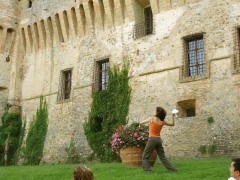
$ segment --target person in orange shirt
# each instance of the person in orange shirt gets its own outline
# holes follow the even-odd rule
[[[149,156],[150,156],[154,149],[155,149],[157,153],[159,158],[165,167],[171,172],[176,172],[177,170],[168,160],[165,155],[164,149],[162,143],[162,141],[160,135],[162,128],[165,125],[170,126],[174,126],[175,124],[175,119],[174,121],[175,115],[173,112],[172,117],[172,121],[170,122],[165,121],[166,113],[165,109],[164,109],[161,107],[157,107],[156,110],[155,116],[142,121],[138,124],[141,126],[142,124],[149,123],[149,136],[148,141],[145,147],[144,151],[142,155],[143,164],[143,168],[146,173],[151,172],[151,167],[148,161]]]

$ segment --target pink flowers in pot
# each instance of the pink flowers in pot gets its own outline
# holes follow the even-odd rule
[[[148,128],[147,126],[139,127],[139,124],[137,123],[133,123],[133,124],[120,127],[119,128],[114,131],[116,132],[112,135],[111,148],[112,146],[112,151],[116,153],[119,153],[120,149],[128,147],[141,147],[143,150],[145,146],[148,139]]]

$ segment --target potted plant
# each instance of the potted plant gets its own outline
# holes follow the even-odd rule
[[[112,140],[111,144],[112,148],[112,151],[120,155],[123,164],[133,167],[141,167],[142,165],[142,154],[148,139],[148,134],[149,136],[148,130],[148,126],[143,126],[139,127],[139,123],[132,123],[134,124],[119,127],[119,128],[115,130],[114,134],[112,136]],[[155,151],[153,152],[149,159],[149,162],[152,166],[154,164],[157,155]]]

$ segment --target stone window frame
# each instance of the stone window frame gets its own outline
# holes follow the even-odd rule
[[[72,80],[73,74],[73,68],[66,68],[68,69],[64,69],[60,71],[59,84],[58,92],[57,97],[57,103],[59,103],[68,102],[72,100],[73,94],[73,84],[72,86],[73,78]],[[65,80],[64,73],[66,72],[69,71],[71,72],[70,83],[71,83],[70,92],[69,98],[65,98],[64,95],[65,97],[65,85],[66,81]]]
[[[240,73],[240,25],[236,25],[233,29],[233,52],[232,67],[232,72],[233,74]]]
[[[99,65],[104,62],[108,61],[109,65],[109,71],[110,69],[110,56],[104,56],[104,57],[97,59],[94,60],[93,73],[93,81],[92,92],[96,92],[101,91],[99,87],[100,80],[98,79],[100,78],[99,75],[99,70],[100,66]]]
[[[152,19],[150,21],[146,21],[146,18],[144,14],[145,9],[149,8],[150,6],[152,12],[152,7],[151,6],[150,2],[149,0],[149,5],[148,5],[144,7],[142,7],[142,11],[144,19],[140,22],[136,22],[136,19],[135,22],[133,30],[133,37],[134,39],[138,39],[151,35],[155,34],[155,28],[156,28],[154,15],[153,12],[152,13]],[[150,28],[150,32],[148,32],[149,29],[146,27],[152,27]],[[137,11],[136,9],[135,11]]]
[[[178,101],[176,106],[179,111],[179,116],[180,118],[184,118],[195,117],[196,115],[196,98],[188,98],[190,99],[186,99],[179,101]]]
[[[182,49],[183,53],[182,60],[182,65],[179,72],[180,73],[179,77],[180,79],[180,83],[189,82],[206,79],[209,78],[209,71],[210,61],[207,55],[206,46],[207,48],[208,43],[206,39],[206,33],[204,32],[198,32],[200,33],[196,33],[188,35],[182,37]],[[199,74],[195,76],[189,76],[188,73],[188,62],[187,47],[187,43],[189,40],[197,38],[198,37],[202,37],[204,44],[204,58],[205,64],[204,68],[205,68],[204,74]]]

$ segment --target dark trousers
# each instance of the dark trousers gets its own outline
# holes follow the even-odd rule
[[[170,171],[175,172],[176,170],[168,160],[165,155],[164,149],[162,145],[162,141],[160,137],[149,137],[143,153],[142,155],[143,165],[143,169],[146,171],[150,171],[151,169],[150,165],[148,161],[148,159],[154,149],[155,149],[157,153],[159,158],[165,167]]]

